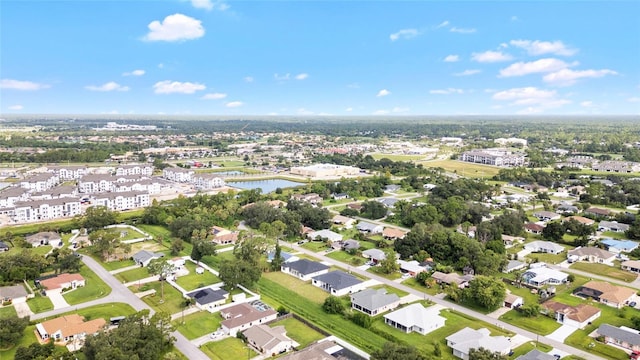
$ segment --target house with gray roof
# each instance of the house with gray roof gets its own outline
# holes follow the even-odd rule
[[[34,247],[42,246],[47,245],[57,246],[61,243],[61,238],[59,234],[55,232],[38,232],[40,233],[33,234],[26,237],[25,240]]]
[[[617,327],[607,324],[601,324],[597,330],[597,334],[604,337],[606,343],[621,347],[633,351],[640,351],[640,334],[637,330],[625,327]]]
[[[281,270],[282,272],[298,278],[304,281],[310,281],[313,277],[327,273],[330,267],[324,264],[306,259],[300,259],[296,261],[283,263],[281,266]]]
[[[397,310],[384,316],[385,324],[389,325],[406,333],[415,332],[424,335],[444,326],[446,319],[438,314],[441,312],[439,307],[433,307],[426,308],[417,302]]]
[[[0,287],[0,303],[3,301],[12,301],[12,303],[21,303],[25,302],[29,293],[28,293],[23,285],[19,284],[17,285]]]
[[[316,276],[312,278],[312,285],[316,286],[326,291],[335,296],[341,296],[359,291],[365,288],[364,282],[352,275],[346,273],[342,271],[337,270]]]
[[[146,250],[140,250],[140,251],[133,255],[132,258],[136,264],[142,267],[146,267],[152,260],[159,258],[164,257],[164,253],[159,253],[153,252]]]
[[[533,349],[527,353],[516,358],[515,360],[556,360],[556,357],[550,354],[539,351],[541,350]]]
[[[342,243],[342,249],[345,250],[356,250],[361,247],[359,241],[352,239],[348,239]]]
[[[364,233],[374,234],[378,234],[383,232],[384,228],[384,226],[368,222],[362,221],[356,225],[357,230]]]
[[[385,206],[385,207],[389,208],[393,208],[398,201],[400,201],[399,199],[395,198],[379,198],[381,199],[376,200]]]
[[[507,337],[501,336],[490,337],[490,330],[483,328],[476,330],[466,327],[465,328],[451,335],[446,338],[447,344],[453,351],[453,355],[461,359],[468,360],[470,350],[482,348],[489,350],[491,352],[496,352],[505,355],[509,354],[511,350],[511,342]]]
[[[229,296],[228,292],[222,289],[205,288],[203,289],[197,290],[186,294],[186,296],[195,299],[197,307],[203,310],[206,310],[212,313],[216,307],[225,303]]]
[[[621,223],[619,223],[615,221],[601,221],[598,225],[598,231],[602,231],[625,232],[629,229],[629,225]]]
[[[322,230],[309,232],[306,237],[312,240],[322,239],[326,239],[331,242],[335,242],[344,240],[342,235],[327,229]]]
[[[272,328],[264,324],[260,324],[249,328],[243,332],[244,335],[250,345],[261,353],[267,356],[275,356],[290,350],[300,345],[298,343],[286,336],[286,330],[284,326],[276,326]]]
[[[384,288],[377,289],[366,289],[351,295],[351,300],[352,308],[362,312],[371,316],[374,316],[397,307],[400,303],[400,298],[395,294],[388,294]]]
[[[386,259],[386,254],[382,250],[373,248],[375,249],[370,249],[362,252],[362,256],[371,260],[376,263]]]
[[[545,253],[558,254],[566,250],[564,247],[555,243],[547,241],[543,241],[537,240],[538,241],[533,241],[524,245],[524,249],[529,250],[535,253]]]
[[[505,273],[509,273],[517,270],[524,269],[527,265],[526,263],[521,261],[515,260],[509,260],[507,264],[507,265],[503,271]]]

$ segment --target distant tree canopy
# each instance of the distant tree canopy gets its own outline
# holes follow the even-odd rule
[[[22,336],[25,329],[29,323],[29,318],[27,317],[23,318],[14,315],[0,318],[0,349],[8,348],[9,347],[15,345]]]

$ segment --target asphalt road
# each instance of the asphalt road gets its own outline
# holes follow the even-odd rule
[[[333,265],[348,269],[348,271],[376,280],[382,283],[428,300],[432,302],[457,311],[488,323],[496,325],[504,329],[523,336],[533,340],[538,340],[555,348],[587,359],[604,359],[597,356],[572,347],[565,344],[531,332],[492,318],[484,314],[479,313],[454,303],[440,299],[396,282],[338,261],[323,255],[306,249],[301,247],[296,244],[287,244],[297,251],[301,252]]]
[[[117,302],[126,303],[130,305],[137,311],[148,309],[152,315],[155,311],[135,295],[96,261],[88,256],[82,256],[82,262],[99,276],[106,283],[111,287],[112,291],[108,296],[98,299],[80,304],[33,315],[31,319],[35,320],[60,314],[92,306]],[[176,338],[174,345],[181,352],[190,360],[208,360],[209,358],[198,348],[177,331],[175,331],[171,334]]]

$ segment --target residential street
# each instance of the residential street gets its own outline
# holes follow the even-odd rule
[[[492,318],[488,316],[474,311],[454,303],[440,299],[385,278],[338,261],[323,255],[306,249],[295,244],[289,244],[295,250],[314,257],[324,262],[347,269],[349,271],[371,278],[389,286],[393,287],[417,296],[420,298],[427,299],[434,303],[457,311],[489,323],[494,324],[500,327],[532,340],[538,339],[544,343],[571,354],[579,356],[588,359],[602,359],[602,358],[554,340],[531,332]]]

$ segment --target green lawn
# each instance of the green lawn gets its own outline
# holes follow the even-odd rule
[[[200,348],[211,360],[240,360],[249,359],[257,355],[254,351],[249,348],[240,340],[236,338],[227,338],[222,340],[207,343]]]
[[[637,275],[620,269],[616,267],[602,264],[588,263],[578,262],[571,265],[570,268],[595,274],[609,277],[627,282],[633,282],[637,277]]]
[[[44,246],[40,246],[33,248],[31,248],[32,253],[43,256],[47,254],[48,252],[52,250],[52,246],[48,245],[42,245]]]
[[[184,289],[188,291],[198,288],[213,284],[219,283],[222,281],[216,275],[210,272],[205,269],[204,274],[197,274],[195,270],[197,266],[189,260],[184,263],[189,271],[189,275],[182,276],[177,278],[176,283]]]
[[[27,303],[32,312],[37,313],[48,311],[53,309],[53,305],[51,301],[48,297],[39,295],[41,294],[36,294],[35,298],[28,299]]]
[[[537,262],[544,262],[550,264],[558,264],[566,260],[567,258],[566,252],[564,252],[559,254],[541,253],[531,253],[525,257],[532,260],[537,259]]]
[[[124,241],[137,239],[146,237],[145,236],[145,235],[136,230],[126,227],[114,227],[116,228],[111,228],[107,229],[109,232],[114,233],[117,235],[120,241]],[[121,237],[121,236],[125,232],[125,236]]]
[[[157,311],[163,311],[169,314],[179,313],[182,310],[183,298],[182,294],[172,286],[166,283],[164,285],[164,302],[161,303],[162,296],[161,285],[159,281],[145,284],[149,289],[156,289],[156,294],[143,297],[142,300]]]
[[[181,318],[174,320],[173,323],[177,330],[190,340],[206,335],[215,331],[220,327],[221,317],[218,313],[210,313],[207,311],[200,311],[200,312],[184,316],[184,325]]]
[[[290,275],[279,272],[271,272],[263,274],[263,277],[289,289],[295,289],[296,293],[317,304],[322,304],[329,295],[329,293],[313,285],[309,282],[304,282],[301,280]]]
[[[8,317],[13,316],[17,316],[17,312],[15,310],[13,306],[3,306],[5,307],[0,307],[0,318]]]
[[[219,270],[220,264],[223,260],[234,260],[236,259],[232,251],[228,251],[226,252],[222,252],[215,254],[217,255],[203,257],[202,262],[207,265],[214,269]]]
[[[617,232],[611,231],[607,231],[602,233],[602,236],[619,240],[623,240],[628,239],[628,238],[624,232]]]
[[[373,266],[369,268],[366,271],[391,280],[395,280],[398,279],[402,277],[402,273],[400,271],[396,271],[390,274],[387,274],[381,271],[381,267],[379,266]]]
[[[552,350],[551,346],[539,342],[531,341],[526,343],[525,343],[515,349],[513,349],[513,353],[510,357],[510,359],[515,359],[522,355],[527,353],[534,349],[547,353]]]
[[[14,359],[15,354],[16,350],[20,347],[26,347],[33,343],[37,341],[36,337],[34,333],[35,329],[35,325],[27,326],[23,332],[23,335],[16,345],[8,349],[0,351],[0,360],[7,360]]]
[[[168,249],[170,249],[172,240],[176,239],[171,236],[171,232],[166,227],[158,225],[152,225],[140,224],[135,226],[146,232],[155,238],[162,237],[164,240],[162,244]],[[192,244],[185,242],[183,242],[184,249],[177,255],[182,256],[190,255],[192,248]]]
[[[283,325],[287,331],[286,335],[300,344],[299,348],[303,348],[312,343],[321,339],[325,337],[324,335],[311,328],[302,322],[292,317],[269,324],[272,327]]]
[[[115,274],[114,273],[114,277],[123,282],[128,283],[137,280],[143,279],[151,276],[151,275],[146,267],[140,267]]]
[[[439,167],[449,172],[456,173],[461,176],[475,178],[490,178],[499,173],[500,167],[464,162],[456,160],[447,159],[445,160],[439,160],[418,162],[426,168],[431,167],[435,168]]]
[[[499,320],[541,335],[547,335],[559,328],[562,325],[548,316],[541,315],[529,318],[521,315],[521,313],[515,310],[510,310],[499,318]]]
[[[421,292],[424,292],[430,295],[436,295],[442,292],[441,287],[438,285],[431,287],[433,288],[428,288],[424,285],[418,283],[416,279],[417,278],[410,277],[402,282],[402,284],[408,286]]]
[[[90,248],[84,248],[77,251],[85,256],[89,256],[98,262],[108,271],[116,270],[119,269],[130,266],[135,265],[135,263],[133,260],[129,259],[116,260],[107,262],[103,262],[101,258],[92,253]]]
[[[86,266],[82,266],[79,273],[84,277],[86,285],[64,294],[63,295],[68,304],[73,305],[104,297],[111,293],[112,289],[105,283],[92,271]]]
[[[339,261],[356,266],[364,264],[365,259],[360,256],[356,255],[351,255],[345,251],[339,250],[335,250],[326,254],[326,256]]]
[[[328,248],[325,242],[319,241],[310,241],[302,245],[302,247],[310,250],[316,252],[324,251]]]

